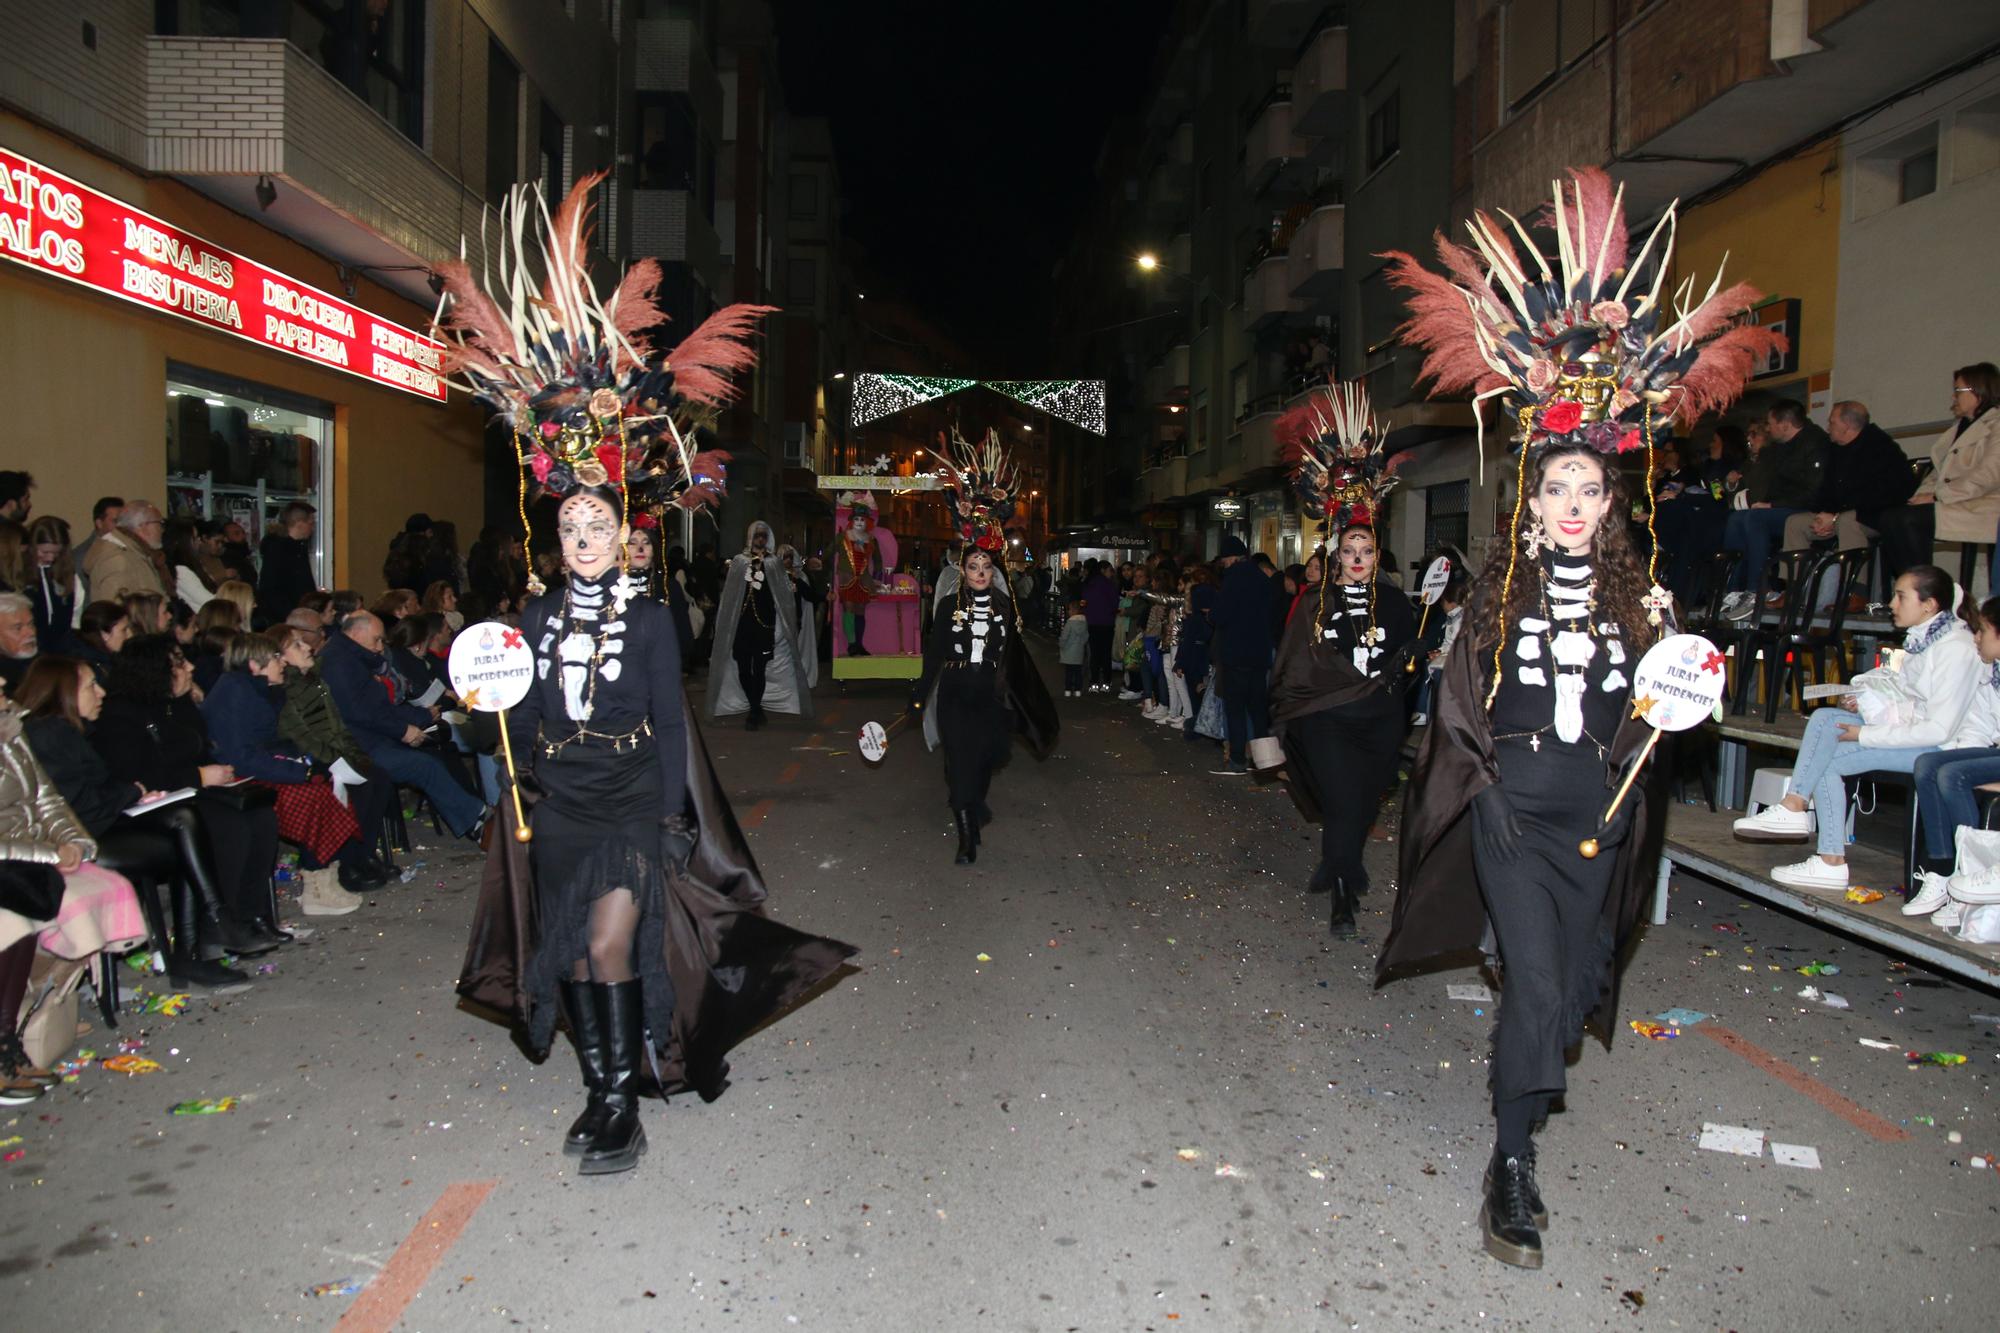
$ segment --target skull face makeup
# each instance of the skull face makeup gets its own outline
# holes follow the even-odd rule
[[[587,492],[577,492],[564,501],[558,512],[558,531],[565,565],[572,575],[588,580],[598,579],[616,563],[623,532],[614,506]]]
[[[1530,509],[1559,550],[1574,555],[1588,554],[1609,507],[1609,493],[1603,463],[1593,455],[1577,452],[1556,457],[1544,471],[1537,489],[1527,500]]]

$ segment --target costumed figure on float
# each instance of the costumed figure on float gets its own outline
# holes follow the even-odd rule
[[[1473,393],[1475,403],[1504,395],[1517,456],[1513,521],[1489,560],[1441,676],[1437,702],[1412,772],[1402,829],[1401,888],[1377,978],[1481,948],[1483,930],[1497,945],[1503,983],[1490,1077],[1498,1140],[1488,1169],[1481,1225],[1487,1251],[1509,1265],[1540,1267],[1547,1216],[1537,1180],[1533,1132],[1566,1088],[1565,1055],[1594,1016],[1607,1044],[1616,1004],[1616,958],[1641,916],[1662,835],[1664,766],[1657,764],[1601,829],[1600,794],[1622,784],[1657,732],[1634,713],[1629,678],[1644,650],[1662,634],[1671,603],[1633,547],[1620,454],[1643,462],[1650,496],[1653,447],[1677,418],[1687,422],[1734,401],[1759,361],[1783,339],[1737,321],[1759,297],[1746,285],[1662,293],[1674,243],[1674,207],[1630,260],[1621,196],[1594,168],[1556,185],[1549,215],[1559,253],[1545,257],[1514,218],[1480,213],[1468,222],[1472,248],[1437,238],[1442,277],[1404,253],[1392,256],[1391,278],[1411,294],[1403,337],[1427,350],[1424,372],[1441,394]]]
[[[837,496],[835,518],[841,529],[835,578],[846,651],[849,656],[869,656],[864,642],[867,626],[867,607],[870,601],[887,591],[887,572],[894,562],[886,562],[878,536],[879,508],[873,493],[862,491],[848,491]]]
[[[438,330],[454,380],[510,425],[516,461],[558,504],[564,589],[531,588],[518,631],[495,623],[466,629],[524,643],[533,660],[525,695],[503,720],[509,753],[527,762],[503,808],[510,836],[493,840],[459,985],[460,994],[511,1019],[535,1060],[549,1052],[561,1004],[579,1060],[587,1103],[564,1140],[585,1175],[629,1170],[647,1147],[636,1098],[692,1089],[710,1100],[726,1086],[728,1048],[838,968],[852,948],[780,925],[763,915],[765,888],[717,779],[683,693],[678,641],[670,614],[623,571],[627,514],[635,503],[711,504],[723,486],[719,458],[692,453],[678,415],[726,404],[735,392],[729,376],[755,364],[748,339],[768,307],[732,306],[719,311],[663,358],[641,335],[667,320],[654,297],[661,271],[651,259],[633,266],[609,301],[599,300],[587,270],[590,197],[602,174],[581,179],[552,220],[536,186],[515,187],[502,211],[498,255],[481,282],[463,262],[445,264]]]
[[[1395,459],[1384,459],[1381,433],[1363,385],[1338,382],[1318,389],[1275,424],[1306,514],[1321,521],[1324,576],[1291,616],[1280,643],[1271,680],[1270,713],[1275,733],[1283,745],[1292,790],[1305,811],[1316,812],[1321,824],[1321,856],[1309,888],[1333,894],[1331,929],[1342,938],[1355,938],[1357,902],[1369,886],[1362,853],[1404,739],[1406,670],[1417,629],[1407,596],[1381,575],[1376,523],[1382,501],[1395,484]]]
[[[1012,470],[996,435],[976,450],[962,442],[946,460],[948,496],[964,547],[960,567],[946,567],[955,576],[947,588],[942,576],[931,623],[925,638],[924,671],[912,688],[911,709],[923,715],[927,746],[944,749],[947,795],[959,840],[954,863],[974,863],[983,828],[993,817],[987,802],[993,771],[1008,757],[1011,735],[1017,730],[1036,759],[1046,758],[1056,743],[1059,726],[1053,700],[1026,650],[1021,621],[998,562],[1006,547],[1002,522],[1011,514]]]
[[[711,663],[708,702],[710,719],[747,712],[746,730],[761,729],[767,708],[810,718],[813,710],[811,688],[805,676],[797,595],[786,572],[770,525],[761,519],[750,524],[745,549],[731,559],[716,612],[715,644],[729,647],[728,659]]]

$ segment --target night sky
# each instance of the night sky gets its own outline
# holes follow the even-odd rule
[[[1003,0],[999,3],[877,3],[870,0],[774,0],[787,103],[794,113],[829,118],[841,175],[846,232],[864,246],[867,265],[973,351],[986,378],[1089,374],[1090,368],[1049,364],[1050,276],[1095,188],[1094,159],[1115,116],[1140,112],[1171,0]]]

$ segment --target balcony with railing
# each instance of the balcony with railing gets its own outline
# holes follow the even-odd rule
[[[1246,186],[1253,197],[1271,191],[1285,192],[1309,188],[1315,171],[1308,158],[1312,142],[1294,132],[1294,106],[1290,84],[1275,85],[1250,119],[1245,142],[1244,166]]]
[[[1298,226],[1291,238],[1287,252],[1288,268],[1287,278],[1292,296],[1307,302],[1316,302],[1339,297],[1344,261],[1345,206],[1339,202],[1315,207]]]
[[[1304,310],[1304,302],[1292,295],[1289,273],[1289,256],[1282,250],[1270,252],[1245,275],[1242,302],[1245,327],[1252,330],[1263,328]]]
[[[1348,29],[1334,24],[1323,28],[1309,41],[1293,69],[1295,119],[1294,128],[1297,133],[1314,139],[1339,136],[1347,106]]]

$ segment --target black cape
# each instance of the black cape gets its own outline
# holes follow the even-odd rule
[[[1405,592],[1384,580],[1377,580],[1377,623],[1386,631],[1383,671],[1372,677],[1355,667],[1347,649],[1321,651],[1317,599],[1301,602],[1286,625],[1271,674],[1268,700],[1273,733],[1280,741],[1286,755],[1286,787],[1304,818],[1313,823],[1321,819],[1325,802],[1310,781],[1311,766],[1304,761],[1285,725],[1296,718],[1363,700],[1375,691],[1387,691],[1396,696],[1395,707],[1401,708],[1401,696],[1408,683],[1407,668],[1416,646],[1415,623]]]
[[[726,1053],[755,1029],[799,1003],[858,951],[851,945],[801,932],[763,914],[767,888],[719,781],[691,707],[687,711],[687,803],[700,835],[685,875],[668,875],[667,966],[677,997],[671,1031],[654,1052],[655,1085],[641,1090],[660,1097],[692,1089],[710,1101],[727,1085]],[[464,1000],[498,1014],[526,1048],[530,1000],[521,983],[537,940],[533,880],[528,846],[516,841],[512,802],[503,799],[499,807],[504,823],[491,842],[457,990]]]
[[[1472,635],[1462,630],[1448,655],[1427,732],[1419,747],[1408,786],[1400,834],[1399,890],[1377,972],[1377,987],[1408,973],[1462,965],[1481,948],[1488,925],[1473,861],[1471,803],[1476,794],[1499,780],[1498,765],[1484,701],[1490,652],[1475,649]],[[1618,962],[1643,916],[1653,886],[1664,835],[1665,790],[1672,762],[1659,758],[1663,743],[1627,798],[1619,817],[1633,820],[1616,848],[1613,875],[1603,912],[1615,946],[1612,975],[1597,1008],[1590,1014],[1608,1048],[1617,1001]],[[1603,793],[1579,793],[1597,804],[1598,816],[1649,736],[1651,727],[1627,714],[1611,744]]]
[[[1023,629],[1011,600],[995,581],[995,596],[1008,606],[1012,624],[1006,639],[998,685],[1014,731],[1037,760],[1044,760],[1054,751],[1060,732],[1059,714],[1047,687],[1028,652]],[[912,690],[925,714],[926,747],[937,748],[934,717],[939,671],[927,671],[928,679],[917,682]],[[948,633],[954,599],[940,594],[926,636],[927,649],[932,637]]]

